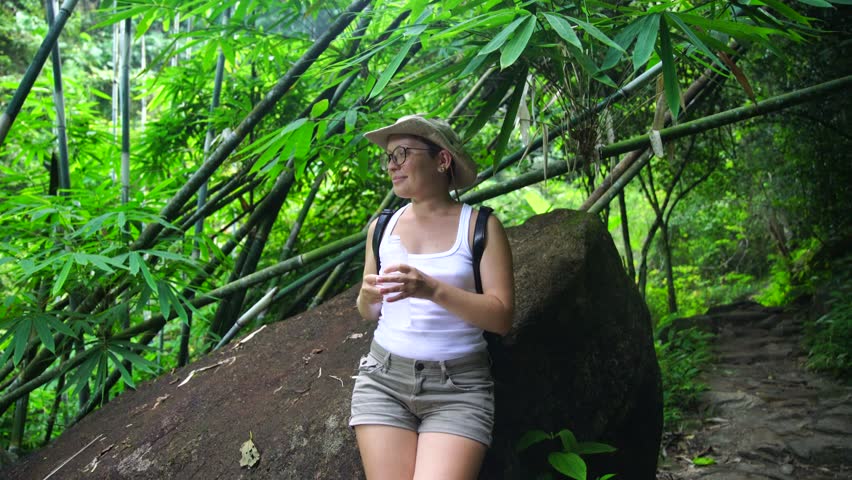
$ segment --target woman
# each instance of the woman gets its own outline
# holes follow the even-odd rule
[[[397,479],[476,479],[491,437],[494,415],[493,381],[490,374],[490,361],[482,334],[484,330],[503,335],[511,328],[514,298],[511,253],[503,227],[494,216],[488,217],[487,242],[480,268],[483,294],[475,293],[471,249],[476,213],[470,206],[454,202],[449,191],[474,184],[477,167],[464,150],[459,139],[446,122],[412,115],[400,118],[395,124],[365,134],[366,138],[383,148],[382,165],[390,176],[395,194],[412,201],[393,215],[387,225],[379,251],[384,258],[388,236],[397,234],[408,253],[408,264],[382,264],[379,272],[368,240],[363,279],[356,306],[365,319],[379,321],[369,355],[362,359],[353,393],[350,424],[354,429],[368,480]],[[403,319],[382,315],[383,295],[391,294],[387,302],[410,299],[410,318]],[[370,225],[367,239],[372,239],[376,222]]]

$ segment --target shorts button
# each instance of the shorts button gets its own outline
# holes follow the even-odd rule
[[[426,366],[422,363],[418,362],[415,365],[415,369],[418,371],[422,371],[425,367]]]

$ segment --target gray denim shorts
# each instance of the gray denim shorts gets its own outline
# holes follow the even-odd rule
[[[371,424],[399,427],[420,433],[427,432],[448,433],[469,438],[489,446],[491,441],[494,418],[494,384],[490,370],[490,358],[487,351],[473,353],[460,358],[444,361],[421,361],[398,356],[388,352],[374,341],[369,354],[361,359],[352,396],[350,426]]]

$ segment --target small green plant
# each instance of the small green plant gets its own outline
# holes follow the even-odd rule
[[[581,456],[585,455],[615,452],[615,448],[607,444],[595,442],[578,442],[571,430],[565,429],[555,434],[550,433],[539,430],[532,430],[525,433],[519,441],[515,451],[520,452],[540,442],[559,438],[563,450],[552,452],[548,455],[548,462],[556,471],[565,476],[577,480],[587,480],[587,466]],[[538,477],[538,480],[544,480],[553,479],[552,473],[548,472]],[[613,478],[616,474],[606,474],[596,480],[607,480]]]
[[[824,273],[827,278],[819,289],[827,292],[828,299],[824,302],[828,312],[806,325],[806,344],[809,350],[807,365],[811,369],[831,374],[840,378],[852,379],[852,272],[852,255],[836,261],[833,271]]]
[[[713,335],[693,328],[684,330],[673,331],[668,342],[657,340],[655,344],[655,348],[662,375],[664,410],[664,423],[667,430],[674,429],[676,424],[682,420],[683,411],[693,406],[697,400],[698,394],[706,389],[706,385],[696,380],[705,364],[710,361],[709,342]]]

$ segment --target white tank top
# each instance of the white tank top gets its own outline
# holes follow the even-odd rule
[[[456,358],[488,348],[482,334],[483,330],[466,322],[430,300],[410,298],[411,322],[393,318],[387,318],[382,314],[374,334],[375,341],[391,353],[412,359],[438,361]],[[463,203],[456,239],[452,247],[445,252],[422,254],[408,254],[409,264],[424,273],[445,283],[475,293],[475,282],[472,267],[472,252],[468,241],[470,220],[472,209],[469,205]],[[398,210],[390,219],[383,235],[379,250],[381,265],[387,265],[384,261],[387,238],[393,230],[401,214],[408,208],[409,204]]]

